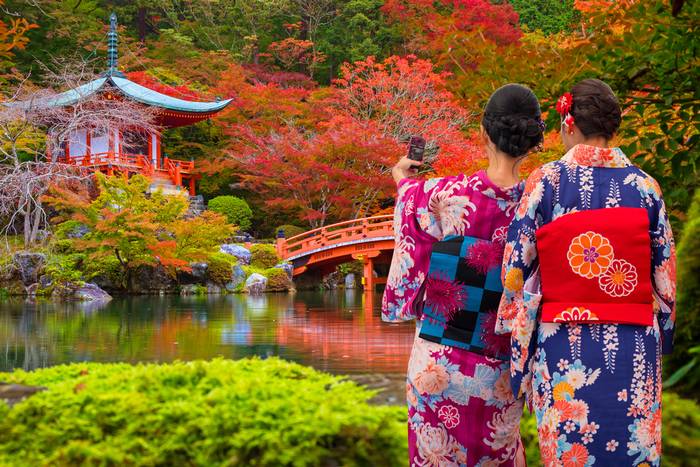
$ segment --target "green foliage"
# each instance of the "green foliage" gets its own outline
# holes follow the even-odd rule
[[[82,270],[83,263],[86,259],[86,255],[82,253],[71,253],[69,254],[58,254],[48,255],[47,259],[47,263],[44,270],[45,274],[49,275],[54,283],[63,283],[82,284],[84,276]]]
[[[308,229],[294,225],[286,224],[278,226],[275,230],[275,236],[280,230],[284,230],[285,238],[290,238],[303,233]]]
[[[688,219],[681,234],[677,249],[677,276],[678,281],[676,311],[676,330],[674,338],[674,354],[668,357],[666,368],[667,374],[671,374],[681,369],[692,358],[688,353],[691,348],[697,344],[697,340],[700,335],[700,190],[697,190],[688,213]],[[700,366],[696,366],[693,372],[679,381],[679,390],[683,391],[688,394],[697,394],[700,387]]]
[[[690,197],[698,186],[700,158],[700,69],[697,56],[700,45],[700,2],[686,2],[680,14],[674,18],[666,0],[654,0],[645,2],[635,2],[626,10],[618,23],[628,28],[623,34],[613,34],[601,29],[595,44],[597,52],[590,57],[596,75],[610,84],[617,92],[626,109],[620,135],[626,143],[623,148],[642,169],[654,176],[663,188],[667,204],[676,213],[685,211],[690,203]],[[597,20],[606,25],[611,19],[603,13]]]
[[[208,208],[213,211],[221,214],[225,216],[230,224],[237,226],[242,231],[247,231],[251,226],[252,211],[246,201],[240,198],[233,196],[226,195],[224,196],[218,196],[212,199],[208,203]]]
[[[276,265],[280,262],[280,258],[278,256],[274,245],[262,244],[253,244],[250,249],[251,253],[251,264],[252,266],[265,269],[270,268]]]
[[[692,400],[682,398],[676,394],[666,391],[663,395],[662,412],[663,466],[683,467],[693,465],[690,460],[696,458],[696,454],[700,446],[700,406]],[[522,417],[520,426],[522,439],[525,447],[528,465],[541,465],[538,443],[536,418],[526,410]]]
[[[662,411],[663,421],[662,429],[663,449],[663,462],[665,466],[679,467],[692,465],[692,460],[700,448],[700,406],[694,401],[682,398],[676,394],[665,391],[663,399]]]
[[[46,386],[48,390],[34,395],[11,409],[0,402],[0,465],[197,465],[304,466],[327,465],[403,465],[407,449],[405,407],[370,406],[367,402],[373,392],[351,382],[295,364],[273,358],[266,359],[198,361],[165,365],[77,364],[48,368],[29,373],[21,371],[0,375],[0,380],[23,384]]]
[[[269,268],[262,273],[268,280],[267,287],[266,291],[280,292],[289,291],[293,285],[287,274],[283,269],[277,268]]]
[[[389,56],[398,48],[402,41],[400,30],[397,24],[390,25],[381,11],[384,0],[351,0],[349,1],[333,1],[336,6],[336,15],[318,29],[318,33],[311,39],[316,41],[319,51],[325,55],[326,60],[318,66],[314,77],[323,83],[328,83],[334,79],[340,66],[345,62],[352,62],[363,60],[370,55],[382,60]]]
[[[574,0],[510,0],[508,1],[519,15],[520,24],[530,31],[534,31],[539,30],[546,34],[552,34],[570,30],[573,24],[579,19],[580,15],[574,7]]]
[[[222,285],[231,281],[232,273],[232,267],[237,263],[236,258],[225,253],[217,252],[209,256],[206,261],[208,264],[208,275],[211,281]]]
[[[351,261],[353,262],[343,263],[337,267],[337,271],[344,276],[350,273],[353,273],[361,276],[363,273],[363,265],[362,261]]]

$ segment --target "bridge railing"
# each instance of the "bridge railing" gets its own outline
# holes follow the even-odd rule
[[[277,253],[283,259],[300,256],[306,253],[322,248],[367,239],[393,236],[393,215],[383,215],[342,222],[316,229],[288,238],[280,238],[277,242]]]

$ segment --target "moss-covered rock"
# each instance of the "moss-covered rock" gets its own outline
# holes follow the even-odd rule
[[[284,269],[273,267],[265,270],[264,275],[268,278],[267,291],[274,292],[284,292],[293,289],[293,283],[288,274]]]

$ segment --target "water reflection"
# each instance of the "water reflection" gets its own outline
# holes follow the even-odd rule
[[[366,296],[359,291],[349,290],[335,293],[308,293],[249,296],[240,295],[189,297],[168,296],[119,298],[105,304],[35,302],[16,300],[0,303],[0,372],[16,368],[32,369],[61,363],[84,361],[166,361],[216,357],[239,358],[252,355],[267,356],[275,355],[336,373],[401,373],[405,371],[413,335],[412,325],[390,325],[381,322],[377,307],[380,302],[379,296]]]

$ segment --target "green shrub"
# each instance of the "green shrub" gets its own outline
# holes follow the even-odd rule
[[[677,274],[678,278],[676,328],[674,339],[674,353],[666,359],[665,369],[668,376],[687,364],[691,357],[688,353],[691,348],[696,345],[700,336],[700,190],[697,190],[688,213],[688,218],[680,235],[677,251]],[[679,390],[684,394],[697,396],[700,386],[700,366],[696,366],[689,375],[682,378],[674,390]]]
[[[218,252],[212,254],[207,258],[209,279],[213,282],[220,284],[225,284],[231,281],[232,273],[232,268],[237,262],[236,258],[225,253]]]
[[[82,284],[83,277],[82,266],[85,259],[85,255],[81,253],[74,253],[70,254],[58,254],[48,255],[44,272],[51,277],[53,282],[62,283],[69,283]]]
[[[282,269],[278,268],[269,268],[262,274],[268,278],[267,291],[289,291],[293,286],[293,284],[286,272]]]
[[[77,230],[85,227],[85,224],[75,220],[67,220],[57,225],[54,229],[54,238],[59,239],[70,239],[69,235],[77,231]]]
[[[663,397],[662,412],[663,466],[680,467],[694,465],[690,461],[695,458],[700,447],[700,406],[694,401],[682,398],[678,395],[665,390]],[[526,409],[520,424],[521,434],[525,447],[528,465],[541,465],[537,434],[537,427],[534,414],[529,414]]]
[[[225,215],[229,223],[236,226],[243,231],[247,231],[251,226],[252,211],[246,201],[237,197],[226,195],[228,196],[218,196],[212,199],[208,203],[208,208],[213,211]]]
[[[275,235],[281,230],[283,230],[286,238],[290,238],[294,236],[299,235],[307,231],[308,229],[294,225],[286,224],[277,227],[275,231]]]
[[[276,265],[280,262],[280,258],[277,255],[276,249],[274,245],[260,244],[253,244],[250,249],[251,253],[251,265],[264,269],[270,268]]]
[[[299,365],[272,358],[265,360],[254,359],[201,361],[160,365],[97,364],[89,363],[53,367],[35,371],[0,374],[0,380],[23,384],[47,386],[48,390],[36,394],[10,409],[0,402],[0,465],[100,465],[287,466],[343,465],[348,466],[386,466],[405,465],[407,448],[405,407],[370,406],[367,401],[374,393],[354,383]]]
[[[353,261],[351,262],[343,263],[339,265],[336,269],[338,272],[344,276],[350,273],[357,275],[362,276],[363,272],[363,265],[362,261]]]

